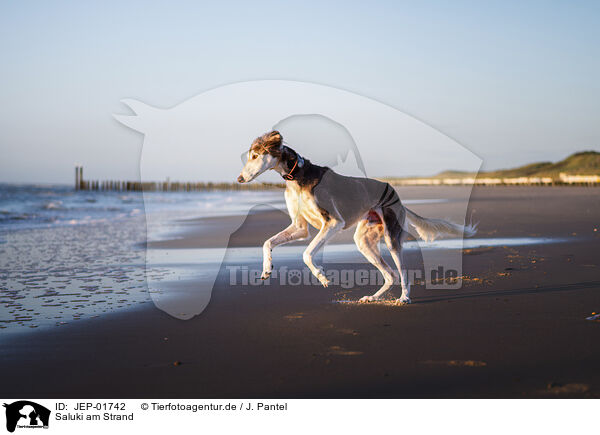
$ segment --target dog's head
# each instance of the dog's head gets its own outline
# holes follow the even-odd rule
[[[252,181],[261,174],[268,170],[272,169],[277,165],[281,158],[283,137],[279,132],[275,130],[264,134],[253,141],[247,155],[247,160],[237,180],[238,182],[243,183]]]

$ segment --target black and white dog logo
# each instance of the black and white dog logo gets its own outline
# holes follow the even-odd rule
[[[2,405],[6,408],[6,427],[9,432],[14,432],[16,428],[48,428],[50,416],[50,410],[43,406],[31,401],[22,400],[11,403]]]

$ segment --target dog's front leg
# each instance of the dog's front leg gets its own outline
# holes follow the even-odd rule
[[[284,230],[270,238],[263,244],[263,271],[261,277],[264,280],[270,277],[272,270],[272,249],[276,246],[298,240],[301,240],[309,236],[308,225],[304,222],[294,222]]]
[[[324,287],[328,286],[329,282],[321,268],[314,265],[313,260],[314,254],[326,244],[329,239],[343,228],[344,222],[340,220],[332,219],[324,224],[319,232],[307,247],[303,254],[303,260],[309,268],[314,276],[317,278]]]

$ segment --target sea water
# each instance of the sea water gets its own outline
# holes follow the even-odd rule
[[[158,279],[165,271],[160,268],[145,268],[145,241],[157,238],[170,222],[183,219],[237,214],[256,203],[282,207],[283,196],[281,191],[257,192],[253,191],[159,192],[144,193],[127,192],[75,191],[71,186],[0,184],[0,337],[9,332],[28,330],[52,325],[61,326],[83,319],[149,302],[147,278]],[[147,220],[157,224],[147,235]]]

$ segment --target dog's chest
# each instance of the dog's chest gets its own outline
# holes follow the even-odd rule
[[[309,224],[318,229],[322,227],[324,220],[322,211],[317,204],[313,194],[307,189],[302,189],[294,183],[288,183],[285,194],[286,203],[291,214],[303,217]]]

